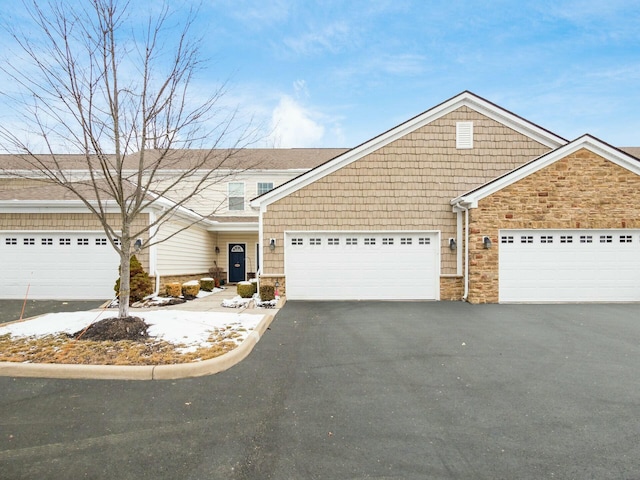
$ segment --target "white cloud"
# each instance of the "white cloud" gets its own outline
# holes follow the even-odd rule
[[[271,122],[272,132],[270,136],[274,146],[280,148],[293,148],[314,147],[319,146],[324,136],[325,131],[325,127],[319,123],[313,118],[315,115],[290,96],[284,95],[273,111]]]
[[[309,97],[309,94],[307,86],[305,80],[296,80],[293,85],[297,97],[303,96],[305,97]]]
[[[293,9],[291,0],[270,0],[269,2],[250,0],[217,0],[210,2],[211,6],[219,10],[223,15],[231,17],[252,31],[258,31],[270,28],[281,24],[287,21]]]
[[[323,25],[318,28],[311,28],[311,30],[297,36],[290,36],[282,41],[294,54],[305,56],[318,54],[323,52],[327,52],[335,54],[354,44],[355,38],[355,34],[347,23],[343,21],[339,21],[328,25]]]

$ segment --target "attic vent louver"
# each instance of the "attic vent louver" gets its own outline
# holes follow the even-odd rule
[[[456,122],[456,149],[473,149],[473,122]]]

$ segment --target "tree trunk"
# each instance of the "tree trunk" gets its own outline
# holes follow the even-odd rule
[[[131,255],[130,250],[131,249],[130,240],[123,235],[122,240],[120,256],[120,288],[118,296],[119,313],[118,314],[119,318],[125,318],[129,316],[130,284],[130,259]]]

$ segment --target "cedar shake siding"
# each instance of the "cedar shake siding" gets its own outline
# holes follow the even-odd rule
[[[457,255],[448,248],[448,238],[456,236],[456,216],[452,211],[449,201],[464,192],[483,184],[547,152],[551,149],[467,107],[463,106],[365,156],[269,205],[263,215],[263,273],[267,275],[284,274],[284,248],[278,248],[272,252],[268,248],[269,238],[275,238],[278,246],[284,245],[284,231],[325,230],[420,230],[441,231],[441,275],[456,275]],[[457,121],[473,121],[474,143],[472,149],[456,149],[456,125]],[[445,298],[458,297],[459,280],[447,281]]]

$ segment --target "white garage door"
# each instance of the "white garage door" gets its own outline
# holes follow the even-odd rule
[[[439,299],[439,234],[431,232],[301,232],[285,234],[285,267],[287,298],[295,300],[353,300],[376,299],[382,300]]]
[[[108,299],[114,296],[113,288],[118,277],[119,258],[108,241],[104,233],[88,232],[11,232],[2,231],[0,235],[0,263],[2,270],[0,278],[0,298],[23,299],[28,292],[28,299]]]
[[[607,302],[640,301],[640,230],[571,230],[561,231],[539,230],[502,230],[500,234],[499,253],[499,298],[501,302]]]

